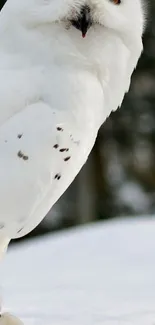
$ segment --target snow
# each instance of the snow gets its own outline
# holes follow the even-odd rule
[[[0,277],[5,309],[19,317],[24,321],[24,325],[129,325],[155,325],[155,220],[149,217],[144,219],[140,218],[114,221],[104,223],[102,222],[46,236],[13,246],[9,251],[1,266]]]

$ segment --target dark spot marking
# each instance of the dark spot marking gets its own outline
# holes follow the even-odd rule
[[[23,154],[20,150],[17,155],[18,155],[19,158],[22,158],[23,156]]]
[[[6,143],[9,141],[5,140],[5,144]]]
[[[58,151],[62,152],[66,151],[66,148],[63,148]]]
[[[23,227],[21,228],[16,232],[19,233],[25,228]]]
[[[20,150],[17,155],[20,159],[21,158],[26,161],[27,159],[28,161],[29,157],[23,153],[22,152],[21,150]]]
[[[63,131],[63,128],[61,127],[57,127],[58,132],[59,131]]]
[[[52,147],[56,149],[60,146],[57,144],[56,144]]]
[[[21,139],[23,135],[24,134],[18,134],[17,137],[19,139]]]
[[[5,227],[4,223],[0,223],[0,229],[3,229]]]
[[[69,148],[63,148],[58,151],[62,152],[66,152],[64,151],[68,152],[69,150]]]
[[[71,157],[72,156],[69,156],[65,158],[64,159],[65,162],[69,160]]]
[[[54,178],[58,180],[62,177],[61,176],[58,172],[58,174],[56,174]]]
[[[25,160],[25,161],[29,159],[29,157],[25,155],[23,155],[23,160]]]

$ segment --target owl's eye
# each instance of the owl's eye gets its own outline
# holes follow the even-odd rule
[[[112,0],[113,3],[117,5],[121,4],[121,0]]]

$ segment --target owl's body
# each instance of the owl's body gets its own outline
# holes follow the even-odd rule
[[[50,9],[52,13],[53,0],[28,0],[25,5],[24,0],[8,0],[1,13],[0,22],[0,155],[0,237],[9,239],[23,236],[34,228],[42,220],[53,205],[65,191],[86,161],[95,141],[99,128],[112,111],[117,109],[121,105],[124,95],[128,91],[131,75],[136,65],[142,50],[142,43],[141,39],[142,29],[135,35],[120,33],[109,27],[96,23],[89,30],[84,40],[78,30],[68,24],[67,20],[60,16],[60,21],[55,20],[50,23]],[[91,6],[95,0],[91,0],[86,2]],[[58,3],[63,10],[62,0]],[[100,1],[98,0],[95,6],[99,6]],[[85,1],[78,1],[80,6]],[[72,0],[68,5],[75,2]],[[33,3],[32,11],[30,4]]]

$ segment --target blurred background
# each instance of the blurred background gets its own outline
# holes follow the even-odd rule
[[[155,215],[155,2],[152,0],[148,22],[144,37],[144,52],[140,60],[137,68],[132,77],[132,81],[130,91],[125,97],[122,107],[110,116],[100,129],[96,143],[90,156],[86,164],[71,186],[52,209],[40,225],[25,238],[27,238],[45,233],[96,221],[125,216],[150,215]],[[1,9],[6,1],[1,0]]]

